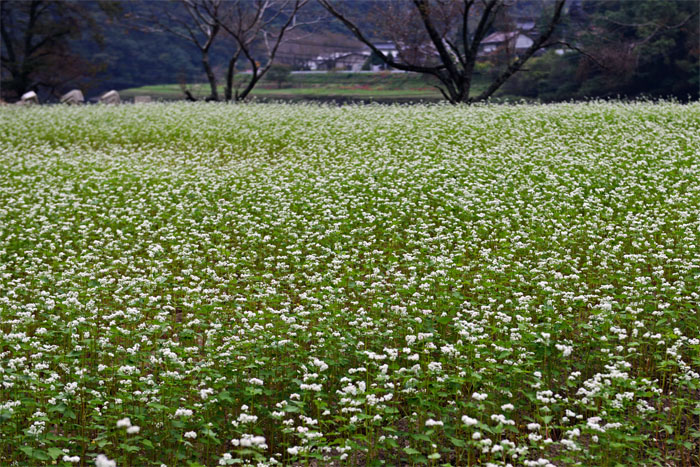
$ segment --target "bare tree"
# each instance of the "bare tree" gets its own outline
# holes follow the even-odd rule
[[[309,0],[233,0],[226,2],[226,9],[218,16],[220,27],[235,40],[236,46],[228,64],[225,95],[226,100],[242,100],[246,98],[261,78],[268,72],[274,61],[285,34],[302,24],[297,21],[297,14],[302,7],[307,4]],[[234,74],[237,63],[240,58],[245,58],[250,65],[251,75],[242,91],[236,89],[234,94]]]
[[[562,16],[565,0],[554,0],[549,18],[540,30],[539,34],[524,52],[511,58],[486,89],[476,96],[469,96],[478,55],[481,51],[481,43],[491,30],[495,21],[516,2],[509,0],[412,0],[412,7],[408,9],[406,1],[398,2],[390,15],[384,15],[389,21],[382,29],[389,35],[399,51],[398,57],[392,58],[377,48],[370,38],[344,10],[340,4],[331,0],[317,0],[327,11],[341,22],[378,57],[393,68],[431,75],[439,80],[438,88],[446,99],[453,103],[482,101],[490,97],[538,51],[553,44],[550,40]],[[433,50],[432,54],[426,54],[426,44]]]
[[[219,17],[224,0],[174,0],[168,5],[161,5],[151,10],[147,18],[137,16],[132,19],[141,24],[138,29],[148,32],[166,32],[182,38],[196,46],[201,54],[201,62],[208,80],[210,88],[210,94],[207,100],[219,100],[216,77],[210,62],[210,52],[221,29]],[[171,4],[176,4],[180,8],[171,8]],[[187,99],[193,99],[190,93]]]
[[[64,2],[53,0],[33,0],[29,1],[1,0],[0,5],[0,70],[2,94],[4,98],[16,99],[29,90],[44,90],[54,95],[63,86],[95,75],[101,68],[100,64],[92,63],[71,50],[71,41],[88,35],[99,44],[101,43],[101,27],[94,15],[102,13],[111,17],[117,14],[119,6],[108,2],[102,2],[95,8],[79,2]]]

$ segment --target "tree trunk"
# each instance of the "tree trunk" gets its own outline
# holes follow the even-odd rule
[[[227,102],[232,100],[233,95],[234,75],[235,68],[235,64],[237,60],[237,56],[231,58],[228,65],[226,80],[225,99]]]
[[[262,75],[258,75],[257,71],[255,69],[250,80],[247,85],[245,89],[237,96],[237,100],[244,100],[252,90],[260,79]]]
[[[196,102],[197,100],[188,89],[185,89],[184,92],[185,95],[187,100],[191,102]]]
[[[215,101],[219,101],[216,79],[213,71],[209,62],[208,53],[204,53],[202,59],[202,63],[204,67],[210,87],[210,95],[207,100]]]

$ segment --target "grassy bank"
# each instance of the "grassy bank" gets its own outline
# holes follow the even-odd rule
[[[286,99],[290,100],[347,98],[354,99],[413,100],[439,100],[443,97],[433,85],[434,81],[413,73],[362,73],[332,72],[330,73],[315,73],[293,74],[282,84],[264,80],[253,90],[251,97],[266,99]],[[157,99],[170,100],[183,99],[183,94],[178,84],[147,86],[120,91],[121,96],[132,98],[137,95],[149,95]],[[195,84],[187,86],[195,96],[203,99],[209,95],[209,86],[204,84]],[[483,89],[486,85],[477,79],[474,89],[474,93]],[[245,83],[245,75],[241,75],[237,82],[240,87]],[[224,87],[219,86],[219,92],[223,97]]]

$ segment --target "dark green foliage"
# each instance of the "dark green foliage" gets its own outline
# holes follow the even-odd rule
[[[698,2],[649,0],[633,2],[591,0],[573,4],[567,25],[568,41],[586,53],[569,52],[562,55],[551,53],[533,59],[528,65],[528,71],[517,76],[504,87],[503,94],[550,101],[596,97],[674,97],[682,100],[698,98],[700,69],[698,59],[700,37],[698,31]]]
[[[698,40],[698,11],[700,4],[696,1],[672,1],[646,0],[634,2],[612,2],[590,1],[587,6],[593,10],[593,25],[596,29],[595,33],[586,34],[581,40],[590,45],[598,44],[602,58],[607,58],[608,69],[601,72],[596,70],[586,71],[581,78],[594,79],[598,84],[599,95],[619,94],[629,96],[644,94],[655,96],[698,97]]]
[[[72,46],[77,40],[88,39],[97,49],[103,44],[102,28],[97,19],[108,19],[119,13],[119,5],[114,2],[68,2],[47,0],[17,1],[7,0],[0,3],[1,64],[2,97],[11,100],[17,99],[24,93],[32,90],[46,94],[54,94],[68,83],[84,83],[101,69],[102,65],[98,60],[91,59],[75,50]]]
[[[266,75],[266,80],[276,82],[279,89],[282,89],[282,84],[288,82],[291,76],[292,67],[288,65],[278,64],[273,64],[270,68]]]

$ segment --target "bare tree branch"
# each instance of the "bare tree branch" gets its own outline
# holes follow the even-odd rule
[[[441,65],[430,67],[401,63],[390,58],[377,48],[372,41],[369,40],[351,20],[342,13],[328,0],[318,0],[321,5],[330,13],[339,20],[354,34],[356,38],[369,47],[372,52],[388,65],[399,70],[431,74],[438,77],[438,71],[446,67]]]
[[[497,90],[515,73],[519,70],[530,57],[537,51],[543,48],[553,33],[555,28],[561,17],[562,11],[566,0],[557,0],[554,7],[554,11],[546,29],[533,43],[524,53],[521,57],[516,57],[509,65],[504,72],[493,81],[486,90],[481,93],[475,100],[484,100],[491,96]]]
[[[138,29],[145,32],[165,32],[181,38],[193,44],[199,49],[201,56],[201,62],[208,80],[210,88],[210,94],[207,100],[218,100],[217,80],[209,59],[209,53],[218,35],[220,28],[218,17],[223,0],[176,0],[169,3],[158,3],[157,9],[151,9],[150,13],[147,18],[134,17]],[[176,4],[180,6],[180,14],[168,8],[168,4]],[[194,96],[190,94],[188,99]]]
[[[573,45],[566,41],[559,40],[559,41],[550,42],[543,46],[543,48],[546,48],[557,45],[561,45],[580,54],[584,56],[593,62],[598,66],[603,69],[609,69],[609,67],[600,61],[595,57],[577,46]]]
[[[435,65],[419,65],[407,62],[403,56],[398,60],[385,56],[369,39],[349,16],[341,11],[332,0],[317,0],[325,9],[344,24],[352,33],[386,64],[397,69],[433,75],[442,83],[438,88],[444,97],[453,103],[483,100],[489,97],[537,51],[546,46],[560,20],[565,0],[557,0],[547,28],[520,57],[511,62],[502,74],[496,78],[486,90],[474,99],[469,97],[475,66],[483,41],[491,31],[497,19],[502,17],[506,9],[514,4],[508,0],[413,0],[413,7],[420,20],[417,24],[436,53],[439,63]],[[393,37],[396,47],[401,51],[401,44],[397,37]],[[474,33],[470,33],[470,25],[474,25]],[[408,40],[414,40],[418,36],[412,35]],[[410,15],[404,18],[411,19]]]
[[[227,76],[226,95],[228,99],[234,98],[239,101],[245,99],[270,68],[274,61],[285,34],[301,25],[297,20],[298,11],[310,0],[286,0],[278,3],[272,0],[255,0],[252,5],[244,0],[235,0],[227,4],[226,12],[219,16],[219,25],[236,41],[237,47],[229,62],[229,72]],[[233,70],[241,53],[251,65],[251,78],[241,92],[232,93],[233,83]],[[266,63],[259,63],[254,49],[260,41],[264,44],[265,51],[264,58]],[[282,23],[279,22],[286,17]]]

